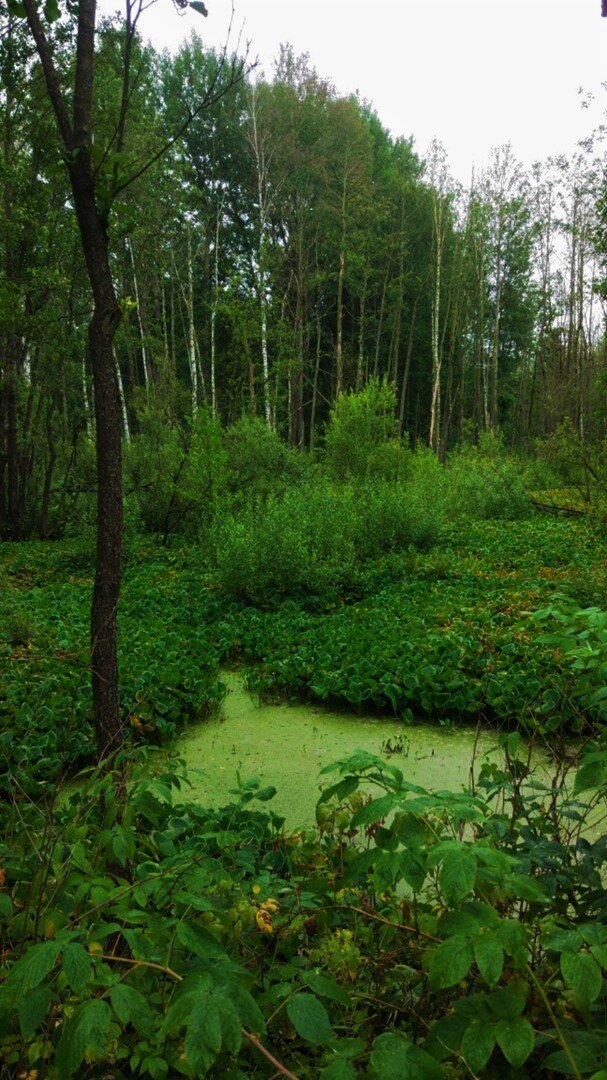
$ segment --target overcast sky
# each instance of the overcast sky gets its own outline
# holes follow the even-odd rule
[[[607,78],[607,20],[600,17],[600,0],[372,0],[235,0],[234,39],[241,32],[269,76],[281,42],[290,42],[297,53],[307,52],[320,75],[331,80],[342,93],[356,91],[372,102],[382,122],[396,135],[413,135],[416,147],[423,153],[434,136],[446,146],[453,174],[467,184],[473,164],[483,165],[491,148],[511,140],[516,155],[527,163],[572,149],[577,139],[589,133],[607,110],[607,92],[601,85]],[[158,47],[174,48],[195,29],[209,45],[219,47],[225,39],[231,6],[230,0],[206,0],[208,19],[190,10],[180,18],[170,0],[158,0],[142,17],[141,29]],[[580,88],[596,94],[593,108],[582,110]],[[116,0],[103,0],[104,10],[117,8]]]

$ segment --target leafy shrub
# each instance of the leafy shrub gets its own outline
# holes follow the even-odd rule
[[[157,403],[152,402],[142,411],[141,432],[132,441],[125,454],[126,487],[128,492],[127,513],[132,513],[133,503],[141,524],[146,531],[158,534],[165,544],[175,532],[203,538],[212,525],[219,499],[225,488],[225,453],[222,448],[220,424],[207,409],[201,407],[194,425],[188,418],[179,424],[169,423],[167,417]]]
[[[477,520],[515,520],[527,516],[531,509],[530,498],[526,485],[523,471],[518,463],[506,457],[492,456],[488,457],[475,448],[463,448],[450,458],[447,469],[445,500],[449,515]]]
[[[376,559],[384,553],[404,551],[411,547],[425,552],[440,540],[443,523],[440,504],[436,504],[431,498],[421,498],[420,493],[407,484],[392,484],[385,481],[363,484],[356,489],[357,529],[354,542],[358,556],[363,559]]]
[[[59,803],[9,805],[4,816],[0,845],[0,1048],[2,1074],[73,1078],[190,1076],[224,1080],[280,1074],[320,1080],[445,1080],[457,1076],[601,1076],[606,1066],[607,914],[602,884],[607,862],[606,837],[587,834],[589,815],[605,802],[607,759],[603,750],[582,761],[572,786],[559,764],[550,778],[533,772],[525,746],[513,735],[502,738],[502,757],[482,767],[470,792],[430,792],[409,782],[400,768],[359,750],[323,770],[326,785],[317,806],[318,829],[287,834],[282,819],[264,807],[275,793],[254,779],[240,784],[230,805],[215,809],[189,804],[179,794],[186,778],[169,766],[150,779],[150,761],[135,764],[124,799],[124,775],[94,776],[85,788]]]
[[[325,464],[330,473],[342,480],[354,478],[359,480],[371,475],[389,480],[404,479],[409,470],[409,455],[407,449],[395,439],[396,431],[396,398],[394,388],[386,382],[372,379],[361,391],[341,394],[331,412],[325,436]]]
[[[244,416],[223,433],[223,445],[226,453],[227,487],[237,505],[248,502],[264,501],[272,494],[279,493],[299,480],[309,468],[309,462],[304,454],[289,448],[261,418]]]
[[[223,594],[262,606],[275,606],[288,596],[314,603],[333,603],[343,590],[352,582],[355,570],[355,553],[354,538],[357,521],[353,492],[321,483],[293,489],[281,497],[270,497],[264,506],[251,507],[222,521],[216,537],[217,582]]]

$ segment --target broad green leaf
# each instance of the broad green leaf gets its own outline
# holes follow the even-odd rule
[[[501,1050],[509,1063],[515,1068],[520,1068],[532,1052],[535,1044],[535,1034],[530,1022],[522,1016],[512,1020],[499,1020],[495,1027],[495,1035]]]
[[[600,994],[603,981],[600,968],[595,959],[588,952],[576,952],[564,951],[561,955],[560,962],[561,972],[566,983],[574,992],[581,1003],[586,1006],[590,1005]]]
[[[354,813],[351,823],[352,828],[366,827],[377,822],[385,817],[394,809],[395,801],[393,795],[386,795],[363,805]]]
[[[16,1005],[33,989],[38,986],[54,967],[61,947],[56,940],[39,943],[29,947],[25,953],[10,970],[0,993],[1,997]]]
[[[81,994],[90,978],[92,965],[92,958],[84,946],[76,942],[70,942],[64,947],[62,955],[63,966],[68,983],[76,994]]]
[[[441,990],[453,986],[465,978],[469,971],[473,960],[473,951],[472,944],[465,938],[460,935],[455,935],[441,943],[430,959],[429,972],[430,987],[434,990]]]
[[[337,1002],[342,1005],[347,1006],[351,1005],[351,995],[345,988],[334,979],[317,972],[306,972],[302,977],[303,981],[315,994]]]
[[[220,1014],[220,1018],[222,1035],[222,1044],[235,1058],[238,1054],[242,1043],[242,1026],[241,1021],[232,1000],[225,994],[230,994],[231,990],[227,989],[225,993],[218,997],[217,1002]]]
[[[473,1073],[477,1073],[483,1070],[492,1054],[496,1040],[496,1034],[494,1025],[473,1020],[467,1028],[462,1041],[461,1048],[462,1055]]]
[[[525,1008],[527,992],[527,986],[523,984],[518,984],[513,983],[507,987],[495,991],[486,999],[493,1014],[497,1017],[508,1021],[512,1021],[519,1017]]]
[[[607,763],[603,757],[599,760],[594,760],[582,763],[576,774],[574,786],[574,794],[579,794],[588,790],[595,790],[604,785],[607,780]]]
[[[8,919],[12,917],[13,911],[13,905],[10,896],[6,893],[0,893],[0,919]]]
[[[458,1051],[468,1024],[468,1018],[460,1013],[452,1012],[444,1015],[433,1024],[424,1042],[424,1047],[436,1060],[441,1061]]]
[[[57,1047],[55,1061],[59,1080],[71,1080],[87,1055],[93,1053],[103,1059],[112,1034],[112,1014],[109,1005],[101,999],[95,998],[79,1005],[72,1016],[66,1023]]]
[[[323,1069],[319,1073],[320,1080],[356,1080],[357,1073],[352,1064],[347,1060],[343,1058],[337,1058]]]
[[[607,945],[593,945],[590,950],[593,956],[604,971],[607,971]]]
[[[44,17],[50,24],[56,21],[60,18],[61,14],[60,8],[57,0],[45,0],[44,7]]]
[[[508,878],[507,887],[510,894],[518,898],[531,902],[544,902],[548,899],[545,889],[535,878],[522,874],[513,874]]]
[[[264,1018],[254,998],[240,983],[232,981],[227,989],[231,1001],[235,1008],[241,1024],[250,1031],[258,1034],[265,1032],[265,1023]]]
[[[40,986],[29,994],[23,1001],[18,1011],[19,1026],[23,1038],[27,1041],[31,1040],[34,1034],[46,1018],[52,999],[52,992],[48,986]]]
[[[425,855],[422,851],[409,850],[403,852],[400,858],[400,872],[405,882],[416,892],[420,892],[424,884],[427,874],[427,860]]]
[[[440,1080],[442,1073],[439,1063],[425,1051],[395,1033],[386,1033],[379,1036],[374,1040],[370,1060],[373,1076],[378,1080]]]
[[[490,987],[497,985],[502,975],[504,959],[504,952],[500,943],[492,935],[484,934],[474,940],[474,957],[483,978]]]
[[[180,922],[177,926],[176,937],[183,946],[194,954],[203,958],[225,956],[225,951],[217,940],[208,930],[190,923]]]
[[[515,959],[516,963],[525,963],[527,952],[527,936],[524,926],[518,921],[511,919],[503,919],[496,931],[496,936],[508,954]]]
[[[188,1019],[184,1049],[188,1061],[195,1070],[205,1070],[215,1058],[221,1049],[222,1041],[220,1013],[216,1003],[210,993],[198,997]]]
[[[341,802],[359,788],[359,778],[349,776],[323,790],[318,800],[318,805],[322,804],[334,797]]]
[[[444,897],[448,904],[458,904],[472,892],[475,884],[477,865],[477,861],[472,848],[462,846],[460,850],[447,853],[442,861],[439,873],[439,886]]]
[[[303,993],[296,993],[287,1002],[287,1013],[291,1022],[298,1033],[304,1040],[314,1045],[323,1045],[331,1041],[335,1037],[325,1008],[319,1000],[311,994]]]
[[[122,1025],[132,1023],[138,1032],[144,1035],[149,1035],[153,1027],[153,1013],[146,999],[139,991],[125,983],[120,983],[110,989],[110,1001],[115,1014]]]

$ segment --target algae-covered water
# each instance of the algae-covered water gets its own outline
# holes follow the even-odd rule
[[[236,786],[238,773],[243,781],[257,776],[264,785],[275,785],[277,793],[270,806],[285,818],[288,827],[312,825],[319,791],[319,772],[324,766],[360,749],[388,758],[402,769],[406,779],[434,790],[460,790],[468,785],[472,758],[476,748],[476,769],[482,757],[495,747],[495,739],[489,734],[480,736],[472,729],[448,731],[429,725],[406,726],[398,721],[364,716],[358,717],[306,704],[260,705],[255,697],[248,693],[237,675],[230,673],[223,675],[229,689],[221,715],[191,729],[178,740],[176,751],[187,762],[189,778],[194,784],[187,798],[213,807],[229,800],[229,791]]]

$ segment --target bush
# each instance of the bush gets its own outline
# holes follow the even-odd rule
[[[392,480],[403,480],[409,472],[409,453],[407,448],[396,439],[396,401],[394,388],[387,383],[373,379],[361,391],[344,394],[338,399],[331,413],[325,437],[325,462],[329,471],[339,479],[362,479],[371,476]]]
[[[354,493],[347,489],[337,489],[326,483],[295,488],[281,497],[271,496],[263,507],[259,505],[230,515],[223,521],[216,534],[217,581],[222,591],[233,598],[263,606],[274,606],[287,597],[303,600],[333,602],[353,580],[356,563],[354,541],[357,525]]]
[[[134,439],[125,454],[126,486],[129,493],[127,500],[127,518],[137,517],[146,531],[159,534],[165,544],[175,532],[200,538],[208,531],[215,514],[219,498],[225,489],[226,456],[221,444],[221,431],[219,423],[206,408],[200,409],[195,424],[188,419],[177,425],[168,422],[163,410],[153,403],[143,411],[141,433]]]
[[[523,473],[518,463],[506,457],[485,457],[480,449],[466,448],[455,453],[447,465],[446,490],[446,508],[450,518],[463,516],[475,520],[515,520],[525,517],[531,509],[530,497],[525,485]]]
[[[272,494],[278,493],[301,478],[309,466],[309,461],[305,455],[286,446],[277,434],[259,418],[245,416],[223,433],[223,446],[226,454],[227,486],[237,505],[256,500],[264,501]]]
[[[375,559],[387,552],[401,552],[413,547],[424,552],[439,541],[443,521],[440,503],[435,502],[419,491],[406,484],[394,485],[384,481],[372,485],[366,483],[357,493],[357,527],[355,543],[358,556],[362,559]]]

